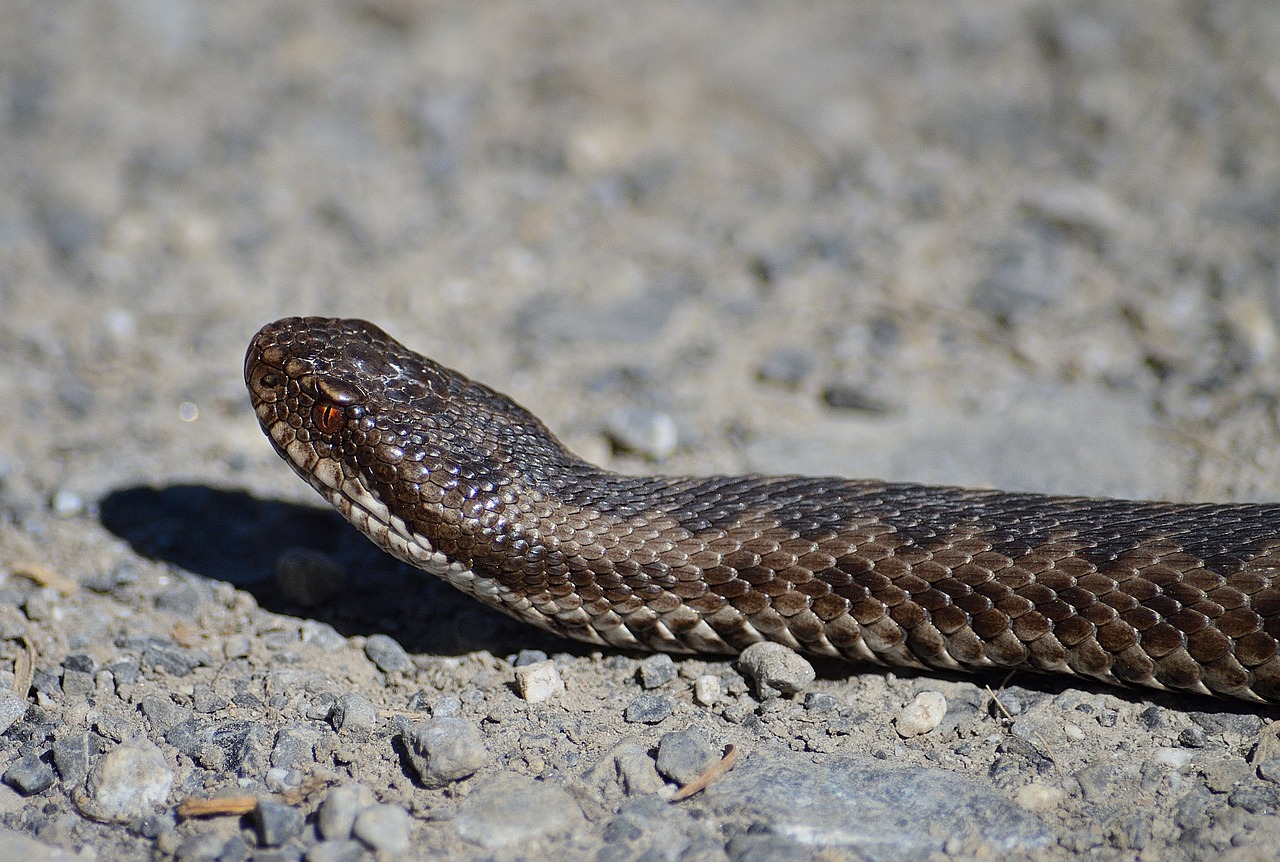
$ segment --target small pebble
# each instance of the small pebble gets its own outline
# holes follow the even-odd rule
[[[999,705],[996,710],[1002,715],[1013,716],[1019,716],[1024,711],[1024,706],[1022,700],[1017,693],[1006,690],[1000,692],[996,697],[996,701]]]
[[[331,841],[339,841],[349,838],[359,810],[373,803],[373,795],[369,789],[359,784],[349,784],[331,788],[317,810],[317,827],[321,836]]]
[[[896,731],[902,738],[910,738],[930,732],[937,727],[945,716],[947,708],[946,699],[941,693],[934,691],[926,691],[920,693],[898,713],[896,721]]]
[[[762,381],[789,387],[799,386],[813,369],[815,364],[812,354],[799,348],[784,347],[775,350],[768,354],[757,370],[757,376]]]
[[[1228,796],[1228,803],[1231,807],[1240,808],[1251,814],[1263,814],[1274,815],[1280,807],[1280,790],[1264,783],[1256,781],[1236,788]]]
[[[804,702],[804,707],[807,711],[817,713],[824,713],[832,711],[837,707],[838,703],[835,697],[829,693],[821,692],[808,692],[805,697]]]
[[[669,696],[652,694],[642,694],[630,703],[624,712],[624,720],[629,723],[654,724],[659,724],[674,713],[674,702]]]
[[[1256,771],[1259,777],[1273,783],[1280,784],[1280,758],[1271,758],[1258,764]]]
[[[888,402],[872,394],[862,387],[852,383],[844,383],[836,382],[828,385],[822,392],[821,396],[826,405],[834,409],[852,411],[875,415],[883,415],[891,412],[892,408]]]
[[[396,640],[384,634],[375,634],[368,637],[365,644],[365,654],[378,668],[387,673],[405,672],[413,668],[412,660],[404,649]]]
[[[615,751],[614,762],[619,781],[625,793],[629,796],[645,795],[660,792],[666,784],[656,770],[654,760],[643,747],[635,745],[625,747]]]
[[[347,693],[338,697],[334,703],[329,718],[331,724],[336,731],[347,733],[360,733],[372,731],[377,725],[379,716],[377,708],[367,699],[358,693]]]
[[[523,649],[512,658],[511,662],[514,667],[522,667],[547,661],[549,657],[545,651],[533,649]]]
[[[401,737],[411,764],[417,773],[422,784],[429,788],[438,788],[472,775],[489,762],[490,756],[479,730],[471,723],[463,719],[443,717],[415,723],[401,733]]]
[[[24,796],[29,796],[43,792],[55,783],[56,777],[52,767],[42,761],[38,756],[33,754],[22,757],[12,764],[3,774],[2,781]]]
[[[702,734],[690,729],[664,734],[659,741],[656,762],[657,770],[664,776],[682,786],[691,782],[703,774],[716,760],[716,752]]]
[[[252,819],[261,844],[268,847],[277,847],[301,833],[304,825],[304,817],[300,810],[284,803],[268,799],[260,799],[253,813]]]
[[[698,677],[694,683],[694,698],[702,706],[712,706],[720,699],[722,692],[721,682],[717,676],[706,674]]]
[[[1064,791],[1054,786],[1038,782],[1033,782],[1017,789],[1014,795],[1015,802],[1022,808],[1032,811],[1046,811],[1056,807],[1067,796]]]
[[[173,784],[174,774],[159,749],[152,743],[140,740],[122,745],[104,755],[91,770],[87,778],[84,807],[89,815],[99,820],[124,822],[152,813],[152,809],[165,801]]]
[[[80,495],[73,491],[64,488],[56,491],[53,495],[51,501],[51,508],[54,515],[60,518],[71,518],[84,511],[84,500]]]
[[[376,852],[397,855],[406,853],[410,847],[410,827],[412,818],[406,810],[398,806],[389,804],[377,804],[364,809],[356,817],[353,828],[353,835]]]
[[[315,760],[315,747],[321,736],[317,725],[300,722],[283,725],[276,735],[275,742],[271,752],[270,761],[271,766],[288,769],[295,768],[308,768]]]
[[[216,858],[216,862],[246,862],[253,854],[244,836],[240,834],[236,834],[227,839],[221,848]]]
[[[276,559],[275,580],[285,598],[303,607],[311,607],[321,604],[339,593],[347,583],[347,572],[331,556],[315,549],[302,547],[291,547],[282,552]]]
[[[356,840],[328,840],[312,846],[306,853],[305,858],[306,862],[363,862],[367,857],[367,850],[365,845]]]
[[[618,449],[640,455],[653,460],[662,460],[674,453],[679,441],[678,429],[674,420],[666,413],[656,410],[639,407],[630,407],[617,410],[610,416],[605,429],[607,437]]]
[[[28,701],[14,693],[10,687],[2,687],[0,691],[0,735],[6,731],[25,714],[29,706]]]
[[[646,689],[653,689],[663,685],[676,677],[677,669],[670,655],[663,653],[659,653],[648,657],[642,661],[639,667],[639,679],[642,687]]]
[[[501,773],[464,800],[458,807],[453,826],[459,836],[490,851],[513,847],[524,848],[544,836],[573,832],[585,824],[581,809],[572,796],[556,782],[538,782],[528,777],[512,773]]]
[[[1181,770],[1192,761],[1194,755],[1190,751],[1168,747],[1158,747],[1152,756],[1152,760],[1158,764],[1174,770]]]
[[[222,862],[223,853],[226,848],[227,840],[224,835],[212,830],[196,832],[186,836],[178,847],[175,855],[178,862]]]
[[[812,665],[804,658],[782,644],[771,642],[760,642],[748,646],[738,658],[738,667],[754,682],[761,699],[780,694],[788,695],[798,693],[815,680],[816,674]]]
[[[515,672],[516,687],[521,698],[530,703],[540,703],[565,692],[564,683],[554,662],[547,660],[538,663],[516,667]]]
[[[1206,746],[1207,742],[1207,737],[1204,731],[1197,726],[1192,725],[1185,728],[1179,733],[1178,740],[1179,744],[1187,748],[1202,748]]]
[[[52,747],[52,754],[54,765],[63,782],[69,786],[78,784],[87,774],[89,766],[89,732],[79,732],[55,740]]]

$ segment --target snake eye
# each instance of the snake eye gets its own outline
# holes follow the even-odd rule
[[[342,430],[346,418],[342,409],[336,405],[322,402],[316,404],[313,408],[312,417],[317,428],[324,433],[332,435]]]

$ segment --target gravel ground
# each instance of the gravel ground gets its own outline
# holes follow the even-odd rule
[[[239,366],[250,335],[267,320],[298,313],[369,317],[418,350],[505,390],[539,414],[580,454],[628,472],[802,471],[1075,493],[1214,500],[1279,499],[1280,5],[1258,2],[670,2],[335,0],[264,4],[232,0],[10,0],[0,25],[0,394],[9,411],[0,438],[0,858],[109,860],[626,859],[1272,859],[1280,840],[1280,728],[1271,709],[1018,677],[975,680],[791,664],[774,654],[749,663],[598,653],[520,627],[393,563],[329,513],[272,453],[248,407]],[[670,800],[733,745],[738,763],[699,796]],[[178,807],[213,798],[215,814]]]

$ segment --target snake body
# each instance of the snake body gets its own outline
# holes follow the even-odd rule
[[[595,644],[676,652],[732,653],[761,640],[773,640],[805,653],[908,667],[978,671],[1011,668],[1280,703],[1280,505],[1163,503],[1050,496],[833,478],[742,476],[688,477],[626,476],[603,470],[571,454],[537,418],[505,396],[402,346],[373,324],[357,320],[290,318],[267,325],[252,339],[244,374],[259,423],[284,459],[368,538],[395,556],[516,617],[561,635]]]

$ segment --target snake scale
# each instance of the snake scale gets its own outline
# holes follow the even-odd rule
[[[401,345],[373,324],[358,320],[290,318],[264,326],[247,349],[245,376],[258,421],[284,459],[368,538],[395,556],[518,618],[569,638],[618,648],[726,654],[765,639],[805,653],[908,667],[977,671],[1013,668],[1268,702],[1280,702],[1280,505],[1167,503],[1064,497],[833,478],[741,476],[690,477],[628,476],[602,470],[570,453],[536,417],[506,397]]]

